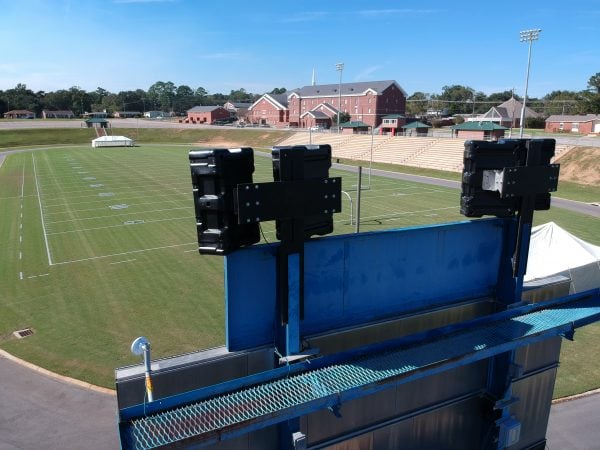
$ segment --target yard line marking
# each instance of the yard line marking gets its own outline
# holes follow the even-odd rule
[[[54,265],[62,265],[74,263],[94,260],[107,258],[116,256],[120,256],[133,254],[146,252],[147,251],[151,251],[172,248],[189,245],[196,244],[196,241],[191,243],[178,244],[167,246],[163,246],[151,248],[135,250],[127,252],[118,253],[107,255],[103,255],[94,257],[84,258],[77,260],[73,260],[55,263]]]
[[[50,274],[48,273],[44,274],[42,274],[29,276],[26,278],[30,279],[40,277],[48,276]]]
[[[20,274],[20,280],[23,280],[24,276],[22,271],[18,274]]]
[[[122,216],[127,216],[145,214],[161,212],[178,210],[185,209],[191,209],[187,206],[185,207],[174,208],[151,210],[146,210],[142,212],[129,212],[121,214],[112,214],[108,215],[98,216],[83,218],[79,218],[63,220],[57,221],[47,222],[47,224],[55,224],[69,222],[76,222],[83,221],[100,219],[109,218],[114,218]],[[103,212],[106,208],[102,208]]]
[[[123,227],[131,225],[131,224],[120,223],[120,224],[104,226],[102,227],[98,227],[83,229],[70,230],[55,232],[48,233],[48,235],[55,235],[73,233],[92,231],[119,227]],[[165,219],[149,220],[139,224],[150,224],[160,222],[180,220],[189,220],[194,218],[194,216],[184,216],[186,217],[166,218]]]
[[[19,237],[19,242],[22,243],[23,239],[21,234]]]
[[[20,230],[22,230],[23,226],[23,225],[21,222],[19,226]]]
[[[43,230],[45,244],[47,252],[48,262],[51,267],[53,265],[51,256],[49,246],[43,214],[43,210],[40,197],[39,186],[37,176],[37,171],[35,157],[33,153],[32,154],[33,165],[34,171],[34,176],[36,184],[37,195],[40,212],[41,221]]]
[[[19,258],[21,261],[22,257],[22,251],[20,251],[19,254]]]
[[[196,247],[195,249],[189,250],[184,251],[183,253],[194,252],[198,251],[198,250]]]
[[[116,262],[111,263],[108,265],[114,265],[124,263],[135,261],[136,261],[135,257],[134,259],[130,259]]]

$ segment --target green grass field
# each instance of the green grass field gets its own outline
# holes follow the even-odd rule
[[[50,370],[99,385],[113,387],[113,368],[139,361],[129,353],[129,344],[139,335],[146,335],[153,344],[153,357],[167,356],[224,344],[223,267],[222,258],[198,255],[187,151],[187,146],[162,145],[92,150],[89,146],[25,152],[9,156],[0,169],[0,202],[3,213],[0,219],[0,237],[4,245],[0,260],[0,348]],[[439,223],[465,219],[458,212],[459,192],[455,190],[373,176],[371,189],[362,192],[361,231]],[[568,347],[557,388],[560,396],[600,386],[600,363],[590,365],[600,330],[600,326],[590,326]],[[537,224],[552,220],[586,240],[600,245],[600,220],[556,209],[535,215]],[[343,212],[335,216],[336,233],[350,233],[355,229],[349,222],[349,203],[344,197]],[[256,156],[255,181],[268,181],[272,178],[271,159]],[[343,188],[356,198],[356,175],[332,170],[330,175],[343,177]],[[15,339],[11,332],[31,326],[35,333],[25,339]],[[274,225],[269,222],[262,228],[267,241],[274,240]],[[576,365],[585,360],[585,371]]]

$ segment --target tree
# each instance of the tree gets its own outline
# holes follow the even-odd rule
[[[592,76],[591,76],[588,82],[588,91],[583,91],[582,96],[586,105],[586,112],[594,114],[600,113],[600,72],[599,72]]]
[[[158,81],[151,86],[148,90],[148,96],[153,105],[163,111],[170,111],[173,107],[173,102],[175,98],[176,94],[176,86],[170,81],[166,82]]]
[[[351,117],[349,113],[345,112],[340,112],[339,117],[339,124],[342,124],[349,121]],[[332,118],[332,123],[334,126],[338,125],[338,114],[335,114]]]
[[[427,111],[429,94],[418,91],[413,94],[407,98],[406,111],[409,115],[414,116],[424,116]]]
[[[450,115],[459,114],[466,114],[476,112],[476,102],[487,97],[481,92],[476,92],[472,88],[459,85],[453,85],[451,86],[443,86],[441,95],[437,96],[437,99],[444,101],[445,105],[444,106]]]
[[[588,88],[596,91],[596,94],[600,94],[600,72],[599,72],[594,75],[591,76],[588,82]]]
[[[179,113],[182,113],[190,109],[195,105],[196,101],[194,90],[190,87],[186,85],[181,85],[176,88],[174,106],[174,110]]]
[[[282,88],[275,88],[268,94],[275,95],[283,94],[288,91],[287,90],[285,87],[280,87]]]

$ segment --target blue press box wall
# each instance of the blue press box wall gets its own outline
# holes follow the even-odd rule
[[[355,326],[413,311],[420,311],[493,294],[499,284],[504,242],[508,241],[504,235],[512,222],[500,219],[487,219],[379,232],[333,236],[310,241],[305,244],[305,318],[301,324],[301,336],[325,332],[344,327]],[[273,343],[276,320],[276,244],[253,246],[234,252],[225,258],[227,348],[231,351],[238,351]]]

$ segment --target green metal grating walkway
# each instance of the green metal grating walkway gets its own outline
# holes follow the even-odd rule
[[[123,434],[127,448],[144,449],[154,448],[187,440],[201,441],[220,440],[219,435],[233,428],[238,430],[245,427],[259,428],[310,412],[339,404],[348,399],[365,395],[386,385],[401,382],[417,372],[463,360],[467,363],[488,357],[528,343],[537,338],[554,336],[570,330],[579,321],[589,322],[591,318],[600,318],[600,301],[597,297],[490,323],[405,348],[364,357],[262,384],[230,394],[220,396],[183,407],[134,420],[123,425]]]

